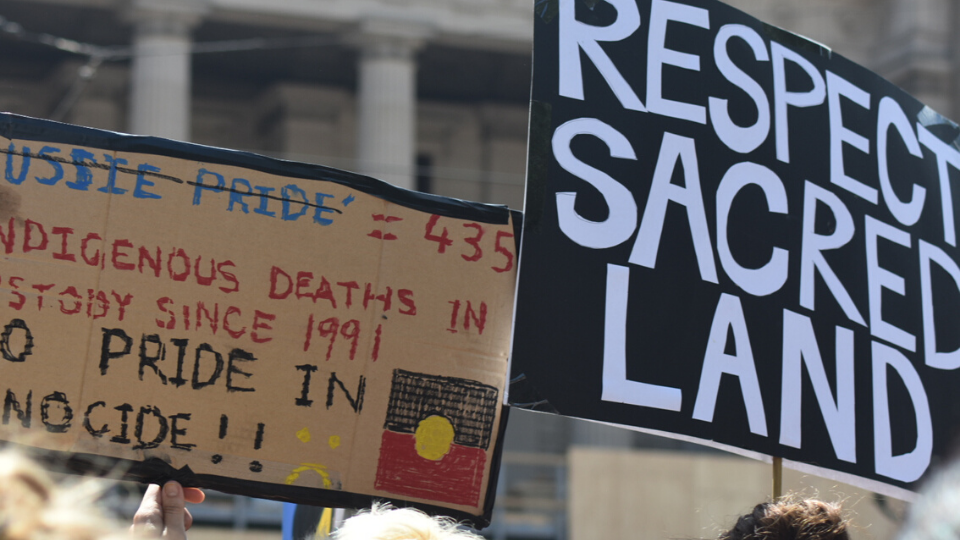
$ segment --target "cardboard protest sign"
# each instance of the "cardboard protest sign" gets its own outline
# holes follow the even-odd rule
[[[507,209],[406,191],[372,179],[331,169],[152,138],[127,136],[3,114],[0,118],[0,147],[6,165],[0,187],[0,327],[4,436],[73,456],[110,458],[134,478],[153,481],[169,478],[225,491],[311,504],[363,506],[373,497],[388,498],[484,522],[491,509],[503,417],[502,405],[515,279],[515,222]],[[48,434],[33,444],[30,433]]]
[[[950,446],[960,422],[955,389],[960,383],[960,275],[956,212],[960,158],[957,126],[876,75],[817,44],[765,24],[712,0],[561,0],[537,10],[528,182],[512,363],[511,403],[564,414],[646,429],[756,455],[783,456],[787,463],[905,498]]]

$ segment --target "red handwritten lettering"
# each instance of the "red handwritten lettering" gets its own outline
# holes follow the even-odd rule
[[[65,227],[54,227],[52,230],[52,234],[62,236],[60,253],[59,251],[52,254],[55,259],[73,262],[77,261],[75,255],[68,253],[68,236],[74,233],[74,229]]]
[[[102,238],[96,233],[88,233],[81,243],[81,257],[83,258],[84,262],[91,266],[100,266],[101,262],[101,254],[99,248],[92,259],[87,256],[87,248],[90,241],[95,240],[102,242]]]
[[[28,219],[25,221],[24,234],[24,240],[23,249],[24,253],[36,250],[46,250],[48,243],[48,237],[42,225],[35,221]],[[31,242],[35,229],[40,236],[40,239],[38,245],[32,245]]]
[[[134,270],[136,266],[132,263],[123,262],[120,260],[129,256],[129,254],[120,251],[121,248],[132,248],[133,244],[129,240],[123,239],[118,239],[113,242],[112,247],[112,253],[111,260],[114,267],[119,270]]]
[[[255,309],[255,315],[252,327],[251,338],[255,343],[263,343],[271,341],[273,337],[259,337],[257,330],[259,329],[270,330],[274,329],[264,321],[273,321],[276,319],[276,315],[265,313]]]

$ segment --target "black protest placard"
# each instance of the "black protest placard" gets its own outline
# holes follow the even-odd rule
[[[511,402],[569,415],[658,431],[814,466],[835,476],[895,495],[907,496],[935,462],[948,454],[960,419],[960,405],[953,390],[960,382],[960,275],[955,208],[960,201],[953,184],[960,169],[956,126],[882,78],[817,44],[765,24],[717,1],[561,0],[537,10],[527,197],[514,338]]]

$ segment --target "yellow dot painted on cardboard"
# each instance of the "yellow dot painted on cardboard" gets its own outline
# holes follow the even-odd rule
[[[341,444],[341,440],[339,436],[337,435],[333,435],[329,437],[328,441],[328,445],[329,445],[331,449],[335,449]]]
[[[311,435],[308,429],[306,427],[296,432],[296,436],[301,442],[308,443],[311,439]]]
[[[434,415],[426,418],[421,421],[415,431],[416,451],[422,457],[429,460],[437,461],[441,459],[449,452],[454,439],[454,430],[450,421],[442,416]]]

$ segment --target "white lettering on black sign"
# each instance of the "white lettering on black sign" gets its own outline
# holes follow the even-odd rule
[[[877,76],[822,47],[766,25],[715,1],[615,0],[560,0],[556,11],[537,12],[530,169],[513,360],[514,376],[525,375],[510,394],[513,403],[532,403],[564,414],[675,433],[803,462],[894,487],[910,489],[949,446],[960,418],[951,390],[960,382],[960,271],[953,189],[960,167],[956,126]]]

